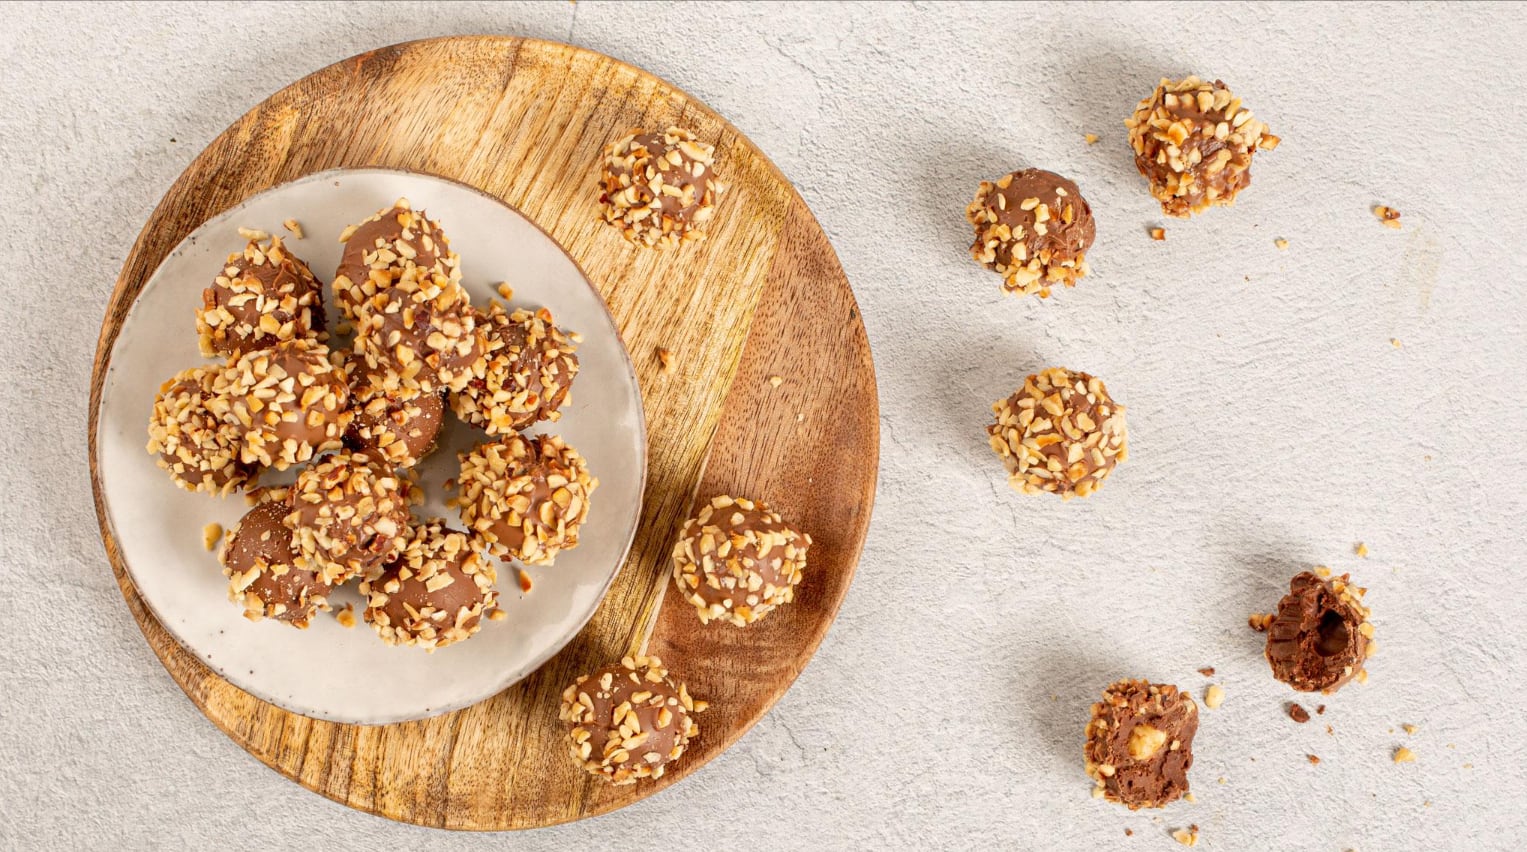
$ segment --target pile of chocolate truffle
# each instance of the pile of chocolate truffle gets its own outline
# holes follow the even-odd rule
[[[332,297],[341,319],[332,335],[326,324],[325,287],[279,237],[247,232],[248,243],[217,271],[195,316],[202,353],[218,362],[186,369],[163,384],[150,416],[148,450],[181,488],[220,496],[246,489],[255,507],[230,531],[219,553],[231,598],[251,620],[269,618],[305,629],[336,587],[354,580],[365,603],[363,617],[385,643],[433,650],[470,638],[486,619],[500,619],[495,568],[484,553],[544,566],[576,544],[597,484],[579,453],[555,435],[524,436],[518,430],[559,417],[579,368],[573,336],[555,326],[549,311],[473,306],[463,285],[460,261],[438,224],[404,200],[343,231],[343,255],[332,282]],[[452,529],[442,518],[415,518],[410,507],[420,501],[412,469],[434,449],[447,406],[465,423],[483,429],[489,439],[460,457],[458,505],[464,529]],[[257,488],[262,472],[296,470],[290,486]]]
[[[1137,166],[1166,215],[1185,217],[1231,203],[1248,184],[1255,153],[1276,148],[1279,141],[1221,81],[1209,82],[1191,76],[1179,81],[1163,80],[1125,122]],[[1097,376],[1056,367],[1028,376],[1017,391],[992,405],[996,420],[987,428],[990,446],[1001,459],[1013,488],[1027,494],[1051,492],[1065,499],[1090,496],[1128,455],[1124,411]],[[1054,285],[1070,287],[1089,272],[1087,257],[1097,231],[1092,211],[1075,182],[1050,171],[1025,169],[980,185],[965,215],[974,229],[971,257],[1003,276],[1004,291],[1048,298]],[[1086,772],[1094,779],[1096,795],[1137,808],[1162,806],[1187,794],[1198,705],[1177,686],[1125,679],[1106,688],[1086,727]],[[1297,690],[1333,692],[1349,681],[1365,679],[1364,664],[1374,646],[1362,589],[1324,570],[1297,574],[1275,614],[1253,622],[1268,633],[1265,655],[1275,677]]]

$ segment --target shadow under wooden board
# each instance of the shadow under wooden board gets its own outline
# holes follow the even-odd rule
[[[674,784],[731,745],[779,699],[818,647],[847,591],[867,531],[878,462],[878,402],[869,348],[851,289],[820,226],[784,176],[730,124],[699,102],[650,74],[594,52],[545,41],[485,36],[418,41],[373,51],[323,69],[275,94],[221,134],[176,181],[147,222],[121,273],[104,319],[91,386],[90,455],[102,536],[123,595],[155,653],[194,703],[234,740],[276,771],[340,803],[398,820],[456,829],[497,830],[543,826],[608,812]],[[523,211],[567,249],[606,299],[639,372],[649,433],[649,477],[641,524],[627,562],[592,621],[565,649],[522,683],[477,705],[420,722],[366,728],[318,721],[281,710],[231,686],[179,646],[148,612],[126,573],[103,512],[96,460],[97,409],[111,348],[128,308],[165,255],[201,222],[258,192],[317,170],[368,166],[422,170],[478,187]],[[700,503],[721,492],[765,499],[816,540],[796,601],[748,628],[700,624],[689,604],[670,590],[669,554],[683,520]],[[615,787],[586,775],[568,756],[557,710],[561,690],[579,674],[637,650],[657,655],[711,707],[699,717],[701,734],[671,771],[658,781]],[[599,219],[597,173],[602,146],[633,128],[683,124],[716,146],[718,170],[729,183],[705,242],[661,254],[630,245]],[[672,351],[672,368],[663,371],[654,353],[659,346]]]

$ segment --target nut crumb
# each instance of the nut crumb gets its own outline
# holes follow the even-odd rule
[[[1265,632],[1268,628],[1274,619],[1274,614],[1254,613],[1248,617],[1248,623],[1251,628],[1259,632]]]
[[[1289,243],[1288,239],[1283,238],[1277,238],[1274,242],[1276,247],[1280,250],[1287,250]]]
[[[1395,209],[1384,205],[1375,205],[1373,209],[1374,214],[1384,226],[1394,229],[1400,229],[1402,226],[1400,222],[1401,212]]]
[[[1197,802],[1196,798],[1193,793],[1189,792],[1183,795],[1184,800],[1190,803],[1195,803]]]
[[[1326,705],[1322,704],[1317,706],[1316,711],[1316,715],[1323,715],[1326,709]]]
[[[496,292],[506,301],[512,300],[513,296],[513,288],[506,282],[500,282],[496,287]]]
[[[1149,235],[1152,240],[1159,241],[1165,241],[1165,233],[1164,228],[1149,228]]]
[[[1099,140],[1098,134],[1088,133],[1084,135],[1085,144],[1091,145],[1096,144]]]
[[[1217,779],[1217,783],[1222,785],[1227,783],[1227,779],[1223,776],[1221,776]]]
[[[1393,753],[1393,762],[1397,764],[1402,763],[1412,763],[1416,761],[1416,754],[1406,747],[1400,746]]]
[[[486,617],[491,621],[502,621],[507,619],[508,615],[506,611],[502,609],[493,609]]]
[[[1402,347],[1401,341],[1397,338],[1391,338],[1390,342],[1393,347],[1398,349]]]
[[[1215,673],[1215,668],[1211,666],[1212,667],[1204,667],[1197,670],[1200,674],[1206,677],[1212,677]]]
[[[1365,544],[1361,542],[1358,542],[1354,549],[1356,555],[1361,558],[1366,558],[1369,554],[1369,550]]]
[[[1310,764],[1314,765],[1318,765],[1321,761],[1319,757],[1313,754],[1307,754],[1306,757]]]
[[[670,350],[660,347],[656,349],[656,356],[659,362],[660,371],[665,372],[669,371],[671,367],[672,357]]]
[[[269,239],[270,235],[263,230],[244,227],[240,227],[236,230],[242,238],[252,241],[263,241]]]
[[[1405,732],[1409,735],[1414,735],[1418,731],[1418,727],[1413,724],[1405,724],[1401,726]]]
[[[283,227],[288,231],[293,234],[296,239],[301,240],[305,238],[304,232],[299,222],[292,218],[288,218],[283,223]]]
[[[519,586],[522,591],[526,593],[530,592],[532,587],[532,577],[522,568],[517,570],[517,577]]]
[[[1191,847],[1196,845],[1198,841],[1198,826],[1192,825],[1187,829],[1177,829],[1171,832],[1171,835],[1179,844]]]
[[[1326,727],[1326,733],[1329,735],[1334,736],[1334,730],[1332,725],[1328,724]]]
[[[776,388],[780,387],[783,382],[783,378],[777,375],[769,377],[768,382],[770,386]]]
[[[1294,721],[1301,724],[1308,722],[1310,718],[1309,713],[1300,704],[1291,702],[1286,709],[1288,716]]]
[[[1323,579],[1329,579],[1331,576],[1331,569],[1325,566],[1315,566],[1313,570],[1315,574]]]
[[[1225,696],[1223,688],[1217,684],[1212,684],[1207,687],[1204,696],[1204,705],[1210,709],[1217,709],[1223,704]]]
[[[219,523],[214,522],[206,525],[203,529],[203,541],[205,549],[210,552],[216,547],[223,534],[223,529]]]
[[[343,628],[350,629],[355,628],[356,620],[353,609],[353,604],[346,604],[343,608],[337,611],[336,615],[336,619]]]
[[[1132,836],[1133,834],[1132,829],[1126,827],[1124,830],[1125,836]]]

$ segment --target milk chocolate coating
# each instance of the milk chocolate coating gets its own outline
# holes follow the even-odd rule
[[[1171,685],[1153,684],[1141,679],[1116,682],[1104,691],[1102,701],[1094,705],[1086,731],[1085,753],[1087,773],[1095,780],[1107,799],[1125,804],[1130,810],[1161,807],[1185,795],[1189,789],[1187,774],[1192,764],[1192,742],[1198,726],[1197,706],[1190,696]]]
[[[420,211],[413,211],[407,199],[399,199],[392,208],[382,210],[357,225],[347,240],[334,281],[336,303],[345,317],[355,319],[357,306],[393,285],[407,267],[416,266],[453,278],[459,273],[459,259],[449,248],[449,241],[436,223]]]
[[[424,393],[463,389],[470,380],[484,376],[486,339],[478,314],[472,307],[466,292],[458,283],[436,273],[427,272],[418,267],[408,267],[391,287],[357,307],[353,359],[357,368],[372,371],[386,371],[395,375],[402,387]]]
[[[703,236],[702,225],[711,217],[719,193],[725,188],[713,173],[714,153],[711,145],[699,142],[692,132],[675,126],[660,133],[638,131],[606,146],[601,200],[606,221],[619,227],[628,240],[663,250]]]
[[[555,326],[549,311],[514,310],[511,314],[494,304],[484,317],[488,354],[484,376],[469,381],[464,389],[450,396],[452,409],[463,422],[485,429],[490,435],[514,432],[542,420],[557,421],[560,417],[560,408],[569,398],[571,385],[579,370],[575,343],[560,329]]]
[[[497,441],[482,444],[462,456],[458,480],[461,517],[476,538],[496,556],[518,559],[528,564],[550,565],[561,551],[576,548],[598,479],[591,477],[582,456],[559,437],[550,435],[527,437],[514,433]]]
[[[197,327],[203,354],[210,357],[218,354],[235,357],[253,349],[268,348],[283,340],[305,337],[323,338],[326,320],[323,304],[323,289],[304,262],[289,252],[280,238],[275,236],[265,245],[251,240],[243,251],[230,254],[212,286],[203,291],[203,306],[197,313]]]
[[[662,777],[667,765],[679,758],[698,729],[691,715],[697,710],[684,685],[674,683],[658,658],[629,658],[580,678],[563,692],[560,719],[568,724],[572,756],[590,773],[602,776],[616,784],[634,783],[637,779]]]
[[[992,406],[997,421],[987,427],[990,446],[1002,459],[1012,487],[1025,493],[1053,492],[1065,498],[1090,496],[1122,461],[1128,460],[1128,438],[1124,407],[1113,400],[1102,381],[1089,374],[1056,367],[1028,376],[1022,388]]]
[[[412,467],[434,450],[443,423],[444,403],[441,394],[396,387],[390,389],[368,380],[368,375],[352,376],[352,405],[353,419],[344,439],[346,447],[353,450],[373,452],[390,464],[399,467]]]
[[[304,338],[281,342],[271,349],[252,350],[229,364],[217,379],[216,390],[231,397],[230,421],[245,430],[241,459],[249,464],[259,463],[282,470],[342,445],[341,439],[351,420],[348,380],[345,371],[331,363],[327,346]]]
[[[1310,572],[1301,572],[1290,581],[1290,592],[1279,603],[1276,615],[1267,632],[1266,656],[1276,678],[1299,691],[1334,692],[1359,674],[1367,657],[1372,630],[1367,621],[1367,612],[1347,575],[1326,580]]]
[[[496,577],[495,569],[480,556],[466,534],[446,527],[441,519],[431,519],[409,531],[408,543],[377,579],[363,581],[359,589],[368,602],[364,617],[387,644],[423,647],[431,651],[469,638],[480,630],[482,617],[497,610],[498,593],[493,587]]]
[[[672,555],[674,580],[688,601],[694,605],[703,624],[717,618],[741,627],[750,624],[791,600],[804,572],[811,538],[786,524],[779,514],[751,500],[720,496],[708,503],[684,525]]]
[[[1058,283],[1073,287],[1076,278],[1088,273],[1085,254],[1095,239],[1095,222],[1090,208],[1074,182],[1053,172],[1026,168],[994,182],[982,182],[966,216],[976,231],[971,254],[978,261],[1004,276],[1007,291],[1048,295],[1050,284]]]
[[[208,368],[194,367],[181,372],[164,384],[154,402],[149,425],[147,451],[157,455],[157,464],[169,473],[177,486],[190,491],[223,495],[246,484],[257,471],[256,466],[241,462],[242,430],[227,420],[231,405],[228,396],[215,391],[216,373]]]
[[[268,617],[289,623],[298,628],[306,628],[317,609],[328,610],[327,597],[332,589],[317,573],[300,563],[290,530],[282,523],[289,510],[284,500],[271,500],[260,504],[246,514],[234,528],[219,555],[226,576],[230,578],[229,600],[244,605],[246,617],[252,620]]]
[[[328,456],[301,471],[291,489],[289,499],[290,512],[285,521],[295,534],[295,546],[306,564],[320,571],[327,582],[337,585],[354,576],[379,570],[381,564],[394,558],[404,545],[411,518],[407,489],[392,468],[373,455],[357,452],[340,452]]]

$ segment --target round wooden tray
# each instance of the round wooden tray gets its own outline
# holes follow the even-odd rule
[[[781,696],[817,648],[847,591],[868,525],[878,459],[878,402],[869,348],[850,287],[822,230],[785,177],[730,124],[699,102],[650,74],[597,53],[545,41],[490,36],[435,39],[383,48],[330,66],[278,92],[231,126],[190,165],[153,212],[125,264],[103,322],[91,384],[90,457],[102,537],[123,595],[155,653],[194,703],[227,734],[268,766],[339,803],[398,820],[456,829],[499,830],[555,824],[613,810],[679,781],[736,741]],[[230,686],[180,647],[147,611],[128,577],[102,511],[95,447],[100,386],[122,318],[163,256],[200,223],[255,193],[314,171],[365,166],[417,169],[462,181],[505,199],[562,243],[604,295],[638,368],[649,431],[649,481],[640,529],[626,564],[593,620],[571,644],[521,684],[474,706],[421,722],[375,727],[340,725],[293,715]],[[794,602],[749,628],[700,624],[689,604],[671,594],[668,555],[680,525],[696,504],[722,492],[765,499],[815,537],[810,565]],[[570,760],[556,715],[560,691],[578,674],[637,650],[658,655],[710,706],[686,755],[661,780],[617,788],[588,776]],[[631,246],[598,218],[597,162],[605,143],[633,128],[683,124],[716,145],[718,168],[730,183],[705,243],[662,254]],[[655,354],[659,346],[672,352],[672,368],[662,371]]]

